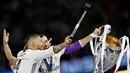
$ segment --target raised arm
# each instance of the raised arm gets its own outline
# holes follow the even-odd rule
[[[9,36],[9,32],[8,34],[4,28],[3,37],[3,41],[4,51],[7,58],[11,64],[15,66],[16,62],[16,57],[13,56],[8,44]]]
[[[96,36],[98,36],[100,33],[100,29],[96,28],[93,33],[92,33],[88,36],[87,36],[84,38],[79,40],[81,45],[84,47],[86,44]]]
[[[72,52],[77,51],[83,47],[91,40],[95,37],[93,36],[96,36],[100,34],[100,31],[97,27],[94,31],[94,32],[87,36],[81,39],[76,42],[71,44],[66,47],[65,48],[65,52],[63,53],[68,54]]]
[[[58,45],[50,46],[48,49],[44,50],[40,50],[34,51],[33,50],[32,55],[34,55],[33,57],[37,59],[41,59],[40,60],[54,55],[54,54],[59,52],[65,47],[69,44],[70,44],[72,40],[71,41],[70,36],[68,36],[66,37],[64,42]],[[36,54],[34,54],[34,53],[35,53]]]
[[[63,49],[65,47],[69,45],[72,41],[70,38],[70,36],[68,36],[66,37],[64,42],[58,45],[54,45],[54,52],[57,53]]]

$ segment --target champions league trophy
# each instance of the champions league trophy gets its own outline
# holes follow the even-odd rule
[[[116,64],[116,69],[114,73],[116,73],[116,72],[118,69],[120,65],[121,60],[125,51],[127,50],[127,54],[128,58],[127,62],[128,64],[127,68],[129,68],[130,70],[129,57],[130,57],[129,50],[130,49],[129,46],[129,40],[128,42],[129,38],[127,36],[121,37],[119,40],[113,36],[109,35],[109,34],[111,31],[111,26],[107,24],[105,25],[100,27],[99,29],[103,29],[104,26],[104,30],[101,36],[95,36],[96,38],[90,41],[90,44],[91,50],[94,56],[94,73],[103,73],[107,71],[111,68]]]

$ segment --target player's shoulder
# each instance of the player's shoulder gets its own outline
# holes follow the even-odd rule
[[[50,46],[49,48],[54,48],[54,46]]]
[[[27,53],[31,54],[31,53],[35,54],[42,51],[43,50],[35,50],[30,49],[26,50],[26,52]]]
[[[17,57],[23,55],[24,54],[23,50],[22,50],[18,52]]]

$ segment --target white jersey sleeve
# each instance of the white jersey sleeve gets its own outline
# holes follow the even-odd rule
[[[21,54],[20,56],[20,51],[17,58],[18,59],[17,62],[17,70],[15,70],[19,73],[38,73],[38,69],[39,69],[41,63],[41,59],[43,59],[51,56],[55,54],[53,50],[53,46],[51,46],[51,47],[45,50],[33,50],[29,49],[24,52],[23,51],[23,55],[21,52],[22,56]]]
[[[24,54],[23,50],[22,50],[18,52],[17,57],[18,58],[24,55]]]
[[[48,49],[44,50],[38,50],[33,52],[34,54],[32,55],[36,58],[34,59],[40,60],[54,55],[55,53],[53,47],[53,46],[49,47]]]

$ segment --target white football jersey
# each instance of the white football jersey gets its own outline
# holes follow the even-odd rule
[[[46,50],[33,50],[29,49],[24,52],[25,53],[19,54],[17,56],[16,71],[16,73],[38,73],[38,72],[41,62],[42,59],[49,57],[55,54],[53,50],[53,46],[52,46]]]
[[[14,68],[13,73],[16,73],[16,69],[15,70]]]
[[[39,70],[40,72],[41,73],[60,73],[60,59],[62,55],[66,52],[66,53],[70,53],[78,50],[83,47],[80,41],[81,40],[78,41],[74,43],[69,45],[67,49],[67,47],[64,48],[59,52],[55,54],[51,57],[49,57],[45,59],[42,60],[42,63]]]
[[[59,52],[53,55],[52,58],[52,67],[51,71],[48,71],[47,67],[44,60],[42,60],[42,63],[40,67],[40,73],[60,73],[60,59],[63,54],[64,54],[65,48],[63,49]],[[50,62],[51,58],[52,57],[47,57],[49,58],[46,58],[47,63],[50,64],[51,60]]]

